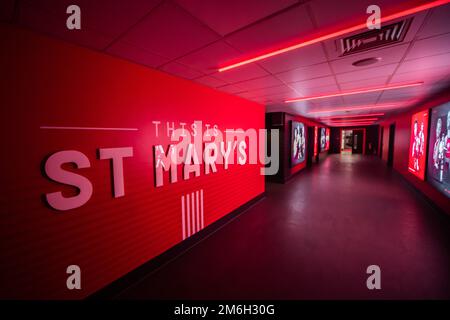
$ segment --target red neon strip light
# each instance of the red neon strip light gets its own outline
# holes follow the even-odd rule
[[[350,107],[338,109],[332,109],[316,111],[308,112],[308,114],[331,113],[329,112],[348,112],[355,111],[372,109],[393,108],[405,107],[405,105],[401,105],[401,103],[394,103],[396,104],[391,103],[391,104],[371,105],[355,107]]]
[[[338,37],[342,35],[356,31],[367,27],[366,23],[363,23],[318,37],[310,40],[305,41],[283,48],[264,54],[232,64],[223,67],[218,69],[219,72],[221,72],[235,68],[271,57],[294,50],[327,40]],[[438,0],[415,7],[392,14],[388,16],[383,17],[379,20],[383,23],[420,12],[426,10],[449,3],[450,0]]]
[[[345,124],[338,124],[332,125],[330,126],[339,127],[345,127],[362,126],[371,125],[375,124],[372,122],[368,122],[370,123],[361,123]]]
[[[356,122],[373,121],[378,120],[378,118],[364,118],[362,119],[358,119],[342,120],[330,120],[327,122]]]
[[[336,116],[321,117],[318,119],[331,119],[348,118],[353,118],[369,116],[382,116],[386,114],[384,113],[372,113],[374,114],[369,114],[351,115],[346,115],[340,116],[334,115]]]
[[[368,121],[364,122],[339,122],[333,123],[329,123],[327,124],[331,126],[336,125],[353,125],[368,124],[372,124],[376,122],[374,121]]]
[[[332,93],[320,95],[311,96],[295,98],[293,99],[289,99],[284,101],[285,103],[289,103],[303,101],[319,99],[334,97],[351,95],[365,93],[390,90],[418,86],[423,84],[424,82],[420,81],[420,82],[407,83],[403,84],[398,84],[379,87],[374,87],[362,89],[352,90],[346,91],[339,93]]]
[[[370,122],[372,123],[376,121],[377,120],[366,120],[362,121],[343,121],[329,122],[325,122],[328,123],[332,124],[345,123],[365,123]]]
[[[347,120],[330,121],[325,121],[328,123],[348,123],[365,122],[374,122],[378,120],[376,117],[375,119],[371,119],[357,120],[349,120],[345,121]]]

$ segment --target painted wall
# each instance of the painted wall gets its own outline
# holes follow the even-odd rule
[[[189,180],[184,180],[179,167],[178,183],[170,183],[166,174],[163,187],[155,187],[153,147],[158,144],[169,146],[166,124],[177,127],[183,122],[188,126],[196,120],[203,121],[203,131],[206,124],[217,125],[220,130],[242,128],[264,128],[264,106],[115,58],[18,29],[2,25],[0,31],[2,42],[1,70],[2,124],[2,176],[0,240],[2,255],[0,266],[1,281],[0,298],[72,299],[85,297],[182,241],[183,237],[182,198],[194,193],[194,203],[185,203],[198,214],[202,206],[205,227],[264,192],[264,176],[260,175],[260,165],[232,165],[226,170],[219,164],[216,173],[205,174],[203,164],[200,176],[196,177],[191,172]],[[61,191],[65,197],[77,196],[78,191],[75,187],[51,181],[43,171],[46,159],[51,155],[62,150],[77,150],[86,156],[90,165],[82,169],[65,163],[63,169],[82,175],[92,183],[93,193],[89,201],[81,207],[66,211],[58,211],[50,208],[45,199],[45,194]],[[122,159],[125,195],[114,199],[112,191],[111,161],[98,159],[99,148],[113,148],[133,147],[133,156]],[[66,286],[66,267],[73,264],[80,265],[82,273],[82,290],[68,290]],[[107,128],[127,128],[133,130],[72,130],[42,129],[41,126],[64,126]],[[203,190],[203,205],[197,202],[196,192]],[[158,137],[153,121],[161,121]],[[193,225],[202,218],[191,214]]]
[[[450,100],[450,93],[444,93],[434,97],[410,110],[388,119],[379,125],[384,129],[383,144],[383,149],[382,160],[387,161],[389,138],[389,125],[395,123],[394,157],[393,168],[401,174],[415,187],[439,207],[449,214],[450,214],[450,200],[425,181],[422,181],[408,171],[409,150],[411,123],[411,116],[417,112],[429,109],[444,103]]]

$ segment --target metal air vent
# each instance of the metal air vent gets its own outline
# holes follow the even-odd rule
[[[370,50],[394,44],[400,42],[402,42],[405,37],[410,25],[412,21],[412,18],[407,19],[383,26],[379,29],[370,30],[362,33],[349,36],[338,40],[340,44],[341,56],[345,56]]]

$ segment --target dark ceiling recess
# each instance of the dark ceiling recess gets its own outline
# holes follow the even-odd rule
[[[341,56],[345,56],[378,48],[402,42],[412,21],[412,17],[389,25],[383,26],[379,29],[376,29],[353,35],[338,40],[340,43]]]
[[[382,59],[378,57],[370,57],[372,58],[367,58],[359,60],[356,61],[351,64],[354,66],[359,67],[371,65],[376,63]]]

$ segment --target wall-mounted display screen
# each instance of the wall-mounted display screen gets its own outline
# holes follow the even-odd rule
[[[320,128],[320,150],[321,152],[326,150],[326,128]]]
[[[314,128],[314,157],[317,156],[318,152],[318,128],[316,125]]]
[[[432,109],[431,114],[429,148],[428,157],[427,178],[428,182],[445,194],[446,196],[450,198],[450,102]]]
[[[325,133],[325,150],[329,150],[330,142],[330,129],[328,128],[326,128]]]
[[[426,153],[427,148],[426,148],[428,128],[428,111],[422,111],[413,115],[411,121],[410,143],[409,154],[408,170],[420,179],[424,180],[425,175]]]
[[[291,167],[301,163],[305,160],[306,143],[305,134],[305,127],[303,123],[292,121],[291,136]]]

